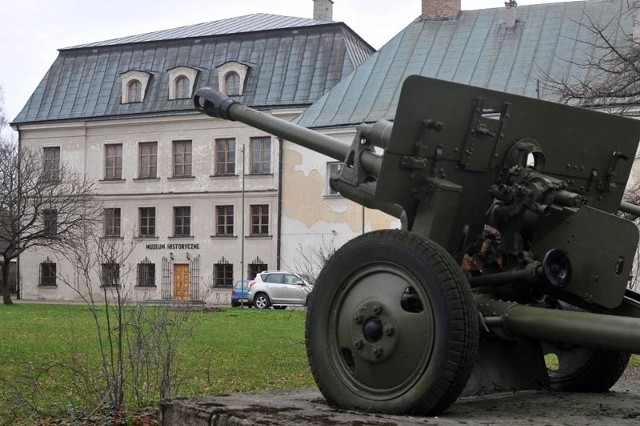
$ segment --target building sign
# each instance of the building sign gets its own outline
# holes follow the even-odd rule
[[[154,243],[152,244],[146,244],[146,249],[149,250],[199,250],[200,248],[198,243],[194,244],[160,244]]]

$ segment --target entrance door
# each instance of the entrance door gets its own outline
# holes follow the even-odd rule
[[[189,271],[189,264],[174,264],[174,298],[180,300],[188,300],[189,296],[189,278],[190,280]]]

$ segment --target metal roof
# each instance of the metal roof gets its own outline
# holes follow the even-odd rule
[[[586,71],[575,64],[592,54],[594,47],[588,42],[593,36],[586,27],[587,19],[604,24],[610,24],[614,18],[621,18],[622,28],[615,25],[608,25],[617,37],[632,32],[631,16],[626,7],[626,0],[591,0],[574,2],[551,3],[517,7],[517,22],[515,28],[507,29],[505,23],[506,11],[502,8],[462,11],[457,20],[450,21],[417,19],[397,35],[349,76],[298,117],[297,122],[306,127],[323,127],[344,126],[384,119],[393,120],[401,87],[407,76],[415,74],[503,91],[526,96],[554,100],[554,96],[538,84],[546,75],[555,76],[568,75],[578,78]]]
[[[13,123],[18,124],[63,120],[90,119],[143,115],[163,115],[193,112],[191,99],[168,100],[169,76],[167,71],[178,66],[190,67],[199,71],[195,87],[218,87],[218,73],[216,68],[230,60],[249,65],[243,94],[237,100],[255,107],[306,106],[313,103],[372,54],[375,50],[343,23],[333,23],[272,15],[256,14],[242,17],[111,40],[63,49]],[[150,77],[143,102],[122,104],[120,74],[134,70],[149,73]]]
[[[134,43],[141,43],[157,41],[175,40],[189,38],[214,36],[218,35],[235,34],[312,26],[331,24],[331,22],[295,17],[266,14],[250,14],[249,15],[185,26],[142,34],[85,44],[66,48],[61,50],[80,48],[110,46]]]

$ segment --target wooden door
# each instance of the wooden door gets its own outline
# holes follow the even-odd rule
[[[174,264],[174,298],[178,300],[188,300],[189,296],[189,286],[190,282],[189,269],[189,264]]]

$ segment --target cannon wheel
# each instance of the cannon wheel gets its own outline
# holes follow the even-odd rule
[[[306,344],[308,360],[317,385],[329,404],[344,408],[390,413],[407,413],[435,415],[445,410],[457,399],[467,382],[478,350],[478,330],[477,315],[471,292],[458,265],[444,249],[432,241],[404,231],[374,231],[351,240],[334,254],[320,273],[311,296],[306,322]]]
[[[593,392],[598,393],[607,392],[618,380],[625,370],[630,358],[629,353],[596,349],[581,346],[544,343],[543,346],[545,354],[551,353],[556,355],[558,363],[557,369],[548,369],[550,384],[553,389],[561,391],[582,392]]]

